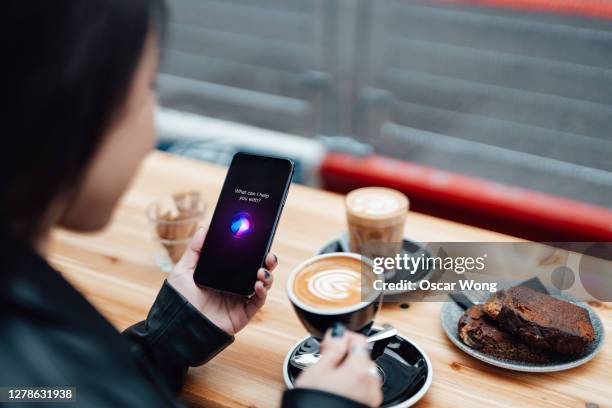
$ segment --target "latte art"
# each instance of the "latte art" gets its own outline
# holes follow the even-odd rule
[[[313,296],[330,301],[343,301],[352,296],[354,291],[360,289],[360,277],[359,273],[351,270],[343,269],[332,269],[317,274],[308,279],[308,289]]]
[[[362,263],[358,258],[342,256],[325,258],[313,263],[305,265],[295,276],[292,286],[292,291],[299,301],[312,307],[328,309],[348,307],[363,302],[362,290],[371,285],[371,269],[369,268],[364,272]],[[365,276],[368,281],[362,289],[362,280]]]
[[[335,323],[340,322],[345,325],[346,329],[364,334],[368,333],[381,303],[382,297],[382,292],[373,289],[374,283],[379,277],[373,271],[373,264],[370,259],[353,253],[341,253],[337,252],[315,256],[302,262],[293,269],[286,282],[287,296],[297,315],[304,327],[314,338],[321,341],[327,332]]]
[[[400,206],[400,204],[396,198],[392,196],[387,196],[375,193],[368,194],[363,194],[356,197],[352,202],[352,210],[356,212],[360,212],[367,215],[383,215],[395,212]]]

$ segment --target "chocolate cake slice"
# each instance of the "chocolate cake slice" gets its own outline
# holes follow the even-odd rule
[[[545,363],[551,360],[551,355],[546,351],[532,348],[523,343],[520,339],[502,330],[484,313],[482,305],[474,305],[467,310],[459,320],[458,325],[459,336],[465,344],[472,348],[496,357],[533,363]]]
[[[587,310],[576,305],[536,291],[523,286],[519,286],[497,292],[484,304],[483,311],[501,327],[507,331],[520,337],[526,344],[545,350],[549,350],[567,355],[578,355],[584,353],[586,347],[594,338],[594,330]]]

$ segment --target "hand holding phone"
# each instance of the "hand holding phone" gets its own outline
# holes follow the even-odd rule
[[[294,165],[290,160],[242,153],[237,153],[232,160],[204,242],[194,276],[195,283],[199,286],[246,296],[252,295],[257,277],[257,270],[263,266],[266,255],[269,251],[291,181]]]
[[[239,331],[244,328],[257,311],[264,305],[267,295],[274,281],[273,271],[277,265],[277,259],[275,255],[267,254],[264,267],[257,270],[257,281],[254,285],[255,295],[249,298],[206,288],[201,288],[196,285],[193,278],[194,272],[206,233],[205,229],[201,228],[195,234],[188,248],[181,259],[175,266],[167,281],[197,309],[220,329],[231,335],[235,335]]]

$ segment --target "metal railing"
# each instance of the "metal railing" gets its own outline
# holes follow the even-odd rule
[[[171,0],[170,40],[165,47],[160,84],[161,105],[309,137],[323,134],[351,136],[370,144],[380,153],[429,165],[563,195],[612,207],[612,105],[612,21],[569,15],[406,0],[268,0],[255,2],[244,0]],[[448,150],[448,139],[462,148]],[[401,135],[388,133],[387,129],[402,129]]]

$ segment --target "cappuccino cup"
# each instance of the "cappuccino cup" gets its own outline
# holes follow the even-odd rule
[[[287,291],[288,297],[298,317],[308,332],[314,337],[320,340],[328,329],[336,322],[341,323],[348,329],[367,335],[382,301],[382,292],[374,290],[373,286],[374,281],[383,277],[374,274],[372,262],[367,258],[357,254],[349,253],[328,253],[311,258],[298,265],[291,273],[287,283]]]
[[[346,197],[345,201],[348,229],[349,247],[351,252],[361,254],[371,258],[382,257],[392,257],[401,252],[405,220],[409,205],[408,200],[404,194],[392,189],[380,187],[367,187],[351,191]]]

